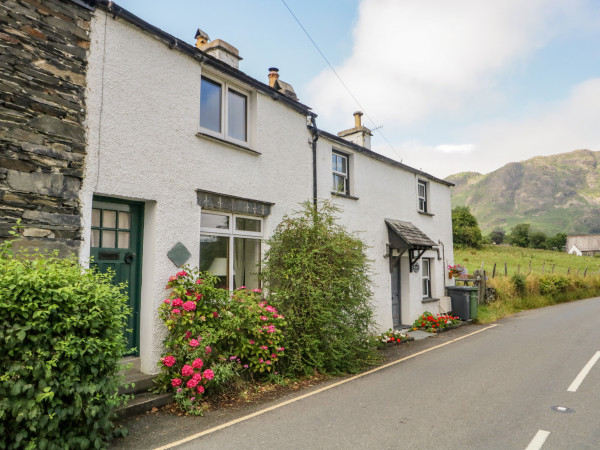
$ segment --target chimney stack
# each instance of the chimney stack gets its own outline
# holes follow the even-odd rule
[[[268,68],[269,72],[268,76],[269,82],[269,86],[271,87],[275,87],[275,84],[279,77],[279,69],[274,67]]]
[[[239,50],[221,39],[218,39],[211,41],[207,34],[198,28],[195,37],[197,40],[196,47],[202,51],[231,66],[238,70],[239,66],[239,61],[243,59],[239,55]]]
[[[361,120],[361,116],[364,114],[360,111],[356,111],[354,114],[355,120],[355,128],[359,128],[362,127]]]
[[[287,97],[293,100],[298,101],[298,99],[293,88],[290,84],[283,81],[279,79],[279,69],[275,67],[270,67],[268,76],[269,86],[276,90]]]
[[[361,118],[363,114],[361,111],[357,111],[354,113],[355,123],[355,127],[350,129],[339,132],[338,136],[356,144],[371,150],[371,137],[372,135],[371,130],[364,126],[362,124]]]

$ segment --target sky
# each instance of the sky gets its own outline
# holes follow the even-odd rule
[[[213,39],[222,39],[240,50],[242,71],[266,84],[269,66],[279,68],[280,79],[292,84],[300,101],[318,113],[317,126],[334,133],[354,126],[353,112],[362,110],[364,125],[373,130],[372,150],[439,177],[466,171],[489,173],[510,162],[581,149],[600,151],[600,0],[310,0],[196,1],[119,0],[115,3],[180,39],[195,45],[194,34],[199,27]],[[290,13],[287,4],[334,69],[329,66]]]

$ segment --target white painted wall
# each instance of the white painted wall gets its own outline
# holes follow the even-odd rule
[[[197,266],[199,257],[200,211],[195,194],[198,189],[274,203],[271,214],[264,223],[265,235],[269,235],[285,213],[297,208],[299,202],[309,199],[312,193],[312,159],[305,116],[265,95],[255,93],[247,86],[237,86],[251,92],[250,102],[252,145],[259,155],[195,135],[199,130],[199,102],[201,74],[206,68],[196,61],[121,20],[115,20],[98,10],[92,20],[91,43],[88,74],[87,107],[88,151],[85,177],[81,194],[85,241],[81,253],[84,260],[88,257],[92,198],[95,194],[145,202],[145,209],[140,350],[143,372],[154,373],[161,348],[163,329],[156,310],[167,293],[164,288],[168,279],[177,269],[166,255],[176,242],[182,242],[192,255],[188,263]]]
[[[450,310],[449,298],[445,297],[446,270],[447,264],[453,261],[450,191],[448,185],[422,178],[429,182],[428,209],[434,216],[420,214],[417,210],[417,175],[355,151],[349,146],[345,146],[324,136],[318,142],[318,162],[319,198],[329,199],[343,210],[340,221],[351,230],[358,232],[370,247],[368,255],[373,261],[374,301],[376,319],[381,330],[392,327],[390,274],[388,258],[384,257],[388,240],[388,231],[384,219],[388,218],[411,222],[435,242],[442,241],[444,248],[443,254],[441,245],[439,256],[435,250],[427,251],[422,257],[432,258],[432,295],[443,300],[433,303],[422,303],[422,273],[409,273],[408,253],[401,257],[401,315],[403,324],[410,324],[421,314],[427,310],[435,314]],[[350,155],[350,195],[359,199],[348,198],[332,195],[331,154],[332,148]]]
[[[187,263],[197,266],[199,257],[200,212],[196,195],[197,189],[275,203],[264,223],[264,237],[268,238],[283,216],[298,208],[298,203],[312,198],[312,157],[305,117],[292,109],[231,79],[225,80],[250,93],[250,142],[257,155],[198,135],[199,127],[199,102],[201,73],[211,73],[211,69],[176,50],[171,50],[155,38],[119,19],[115,20],[98,10],[92,21],[87,94],[87,116],[88,148],[85,177],[81,193],[85,241],[81,253],[83,261],[89,256],[92,197],[98,195],[141,201],[145,204],[143,252],[140,347],[143,372],[156,373],[164,331],[156,311],[167,293],[164,288],[167,280],[177,269],[166,255],[177,242],[182,242],[193,255]],[[321,137],[318,142],[318,198],[331,200],[342,208],[341,222],[351,230],[357,231],[370,247],[368,255],[373,261],[374,303],[376,319],[381,330],[391,327],[391,292],[388,259],[384,257],[388,235],[385,218],[410,221],[436,242],[441,241],[445,247],[445,260],[437,259],[437,252],[429,251],[425,256],[432,257],[432,292],[437,297],[444,296],[445,266],[453,261],[449,187],[433,181],[429,183],[429,207],[433,217],[417,213],[417,178],[415,174],[352,151]],[[408,273],[408,257],[402,257],[402,313],[405,323],[410,323],[423,311],[439,312],[437,304],[421,304],[421,274]],[[351,154],[351,194],[359,200],[331,196],[331,147]]]

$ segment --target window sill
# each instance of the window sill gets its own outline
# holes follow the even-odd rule
[[[432,217],[434,216],[434,214],[426,212],[420,211],[418,211],[419,214]]]
[[[337,197],[347,198],[353,200],[359,200],[359,198],[354,196],[344,194],[333,191],[331,191],[331,194]]]
[[[427,297],[422,299],[422,303],[431,303],[436,302],[440,300],[439,298],[435,298]]]
[[[196,136],[200,138],[205,138],[217,142],[225,144],[236,149],[244,151],[257,156],[261,155],[261,153],[257,151],[253,150],[248,147],[217,137],[206,133],[200,132],[196,132]]]

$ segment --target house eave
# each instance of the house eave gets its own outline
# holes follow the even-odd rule
[[[98,8],[112,15],[114,19],[120,18],[144,31],[153,35],[171,49],[175,49],[203,64],[207,64],[213,67],[219,71],[255,89],[260,92],[269,96],[274,100],[280,101],[303,115],[315,115],[309,106],[293,100],[268,85],[253,78],[193,46],[152,25],[115,3],[107,0],[70,0],[75,1],[79,4],[83,2],[93,8]]]
[[[407,171],[415,174],[421,177],[450,187],[454,186],[454,183],[438,178],[432,175],[399,162],[391,158],[385,156],[333,134],[323,130],[319,130],[319,134],[342,145],[346,146],[359,153],[360,153],[389,165],[401,168]]]

